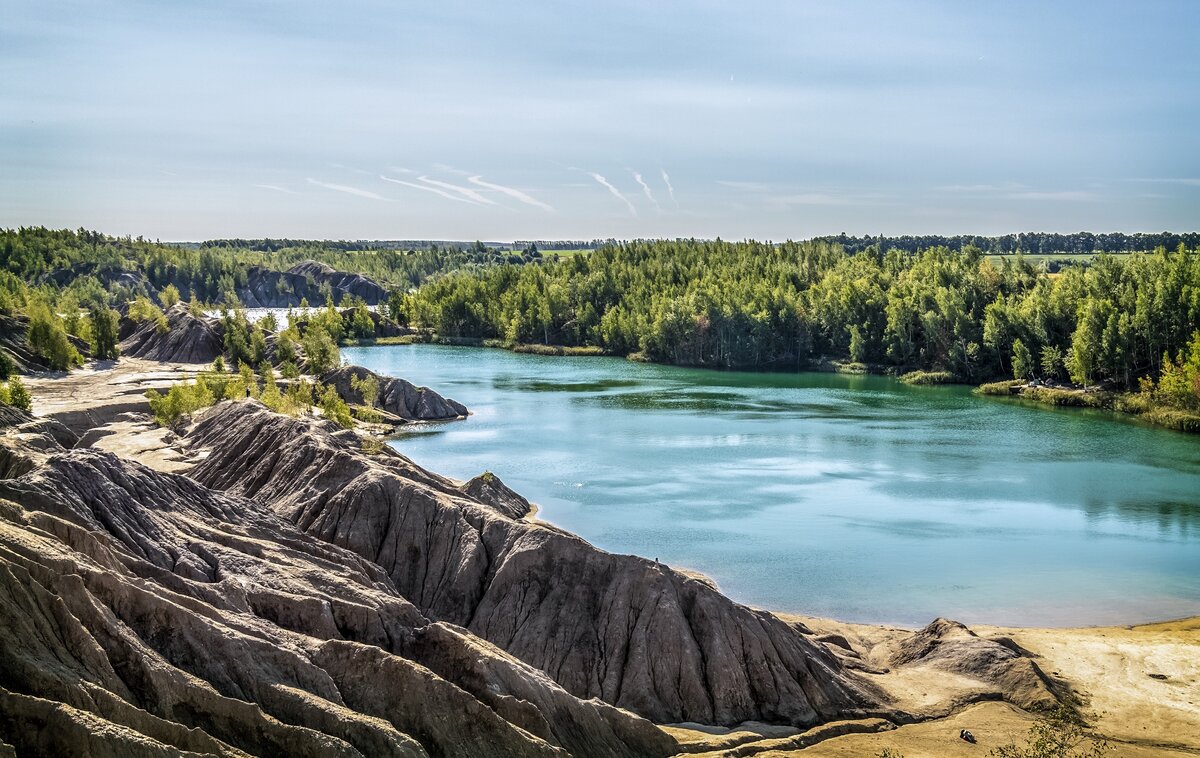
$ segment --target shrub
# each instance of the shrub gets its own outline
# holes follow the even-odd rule
[[[326,385],[320,399],[320,406],[325,417],[343,427],[348,429],[353,427],[353,420],[348,406],[332,385]]]
[[[1102,758],[1111,748],[1104,739],[1086,734],[1078,716],[1065,706],[1041,718],[1030,728],[1025,745],[1021,746],[1011,743],[991,751],[989,755],[999,758]]]
[[[89,319],[91,324],[92,342],[95,357],[100,360],[119,358],[118,337],[118,313],[104,305],[92,310]],[[157,321],[160,333],[166,330],[166,319],[159,310]]]
[[[1005,396],[1015,394],[1015,390],[1023,385],[1023,382],[1015,381],[997,381],[999,382],[986,383],[979,386],[976,391],[981,394],[986,395],[992,395]]]
[[[1200,434],[1200,414],[1169,408],[1156,408],[1144,413],[1143,418],[1154,424],[1179,431],[1196,434]]]
[[[27,338],[34,353],[53,370],[65,371],[83,362],[82,357],[70,341],[61,319],[54,313],[43,300],[29,304],[28,310],[29,322]]]
[[[8,382],[6,389],[8,396],[6,402],[29,413],[32,409],[32,397],[18,376],[13,376]]]
[[[329,332],[315,323],[311,323],[305,333],[302,342],[310,374],[321,375],[337,367],[340,362],[340,354],[336,342]]]
[[[206,378],[202,376],[191,382],[180,382],[171,386],[165,395],[153,390],[147,390],[146,395],[150,404],[151,411],[159,424],[165,426],[173,423],[182,416],[187,415],[214,404],[218,398]]]
[[[913,385],[933,385],[950,383],[954,382],[955,378],[951,372],[943,371],[914,371],[903,374],[899,377],[902,382]]]
[[[167,284],[159,294],[159,299],[164,308],[169,308],[180,302],[181,297],[178,288],[173,284]]]

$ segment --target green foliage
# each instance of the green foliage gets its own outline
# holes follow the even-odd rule
[[[174,283],[169,283],[159,292],[159,300],[163,308],[169,309],[181,300],[180,292]]]
[[[320,399],[320,405],[323,415],[328,419],[333,421],[344,428],[353,428],[353,419],[348,406],[332,385],[326,385],[323,390]]]
[[[146,296],[139,296],[130,305],[128,313],[129,318],[137,322],[152,321],[156,324],[156,329],[161,335],[169,332],[169,323],[163,311]]]
[[[118,337],[118,325],[119,317],[117,312],[104,305],[91,311],[89,317],[94,357],[100,360],[113,359],[119,358]]]
[[[349,330],[351,335],[355,337],[365,339],[373,337],[375,333],[375,327],[369,311],[365,303],[359,302],[353,309]]]
[[[224,389],[222,385],[220,394],[214,392],[210,378],[203,375],[191,382],[180,382],[171,386],[164,395],[154,390],[149,390],[145,393],[156,421],[163,426],[170,425],[181,417],[215,404],[223,395]]]
[[[0,380],[6,380],[18,372],[16,365],[6,350],[0,348]]]
[[[1021,339],[1017,338],[1013,343],[1012,368],[1014,378],[1020,380],[1030,379],[1034,374],[1035,370],[1032,354]]]
[[[797,368],[826,356],[904,371],[948,372],[964,382],[1015,375],[1061,380],[1069,373],[1076,381],[1134,388],[1140,376],[1157,374],[1165,354],[1176,355],[1200,321],[1200,253],[1183,249],[1115,257],[1102,255],[1051,278],[1016,256],[993,260],[966,244],[958,251],[937,247],[915,251],[866,247],[851,255],[830,240],[778,244],[677,241],[638,241],[604,247],[590,254],[534,266],[506,265],[469,269],[431,280],[414,293],[393,296],[388,310],[443,337],[591,347],[661,362],[718,367]]]
[[[977,388],[977,392],[984,395],[1005,396],[1012,395],[1015,391],[1022,383],[1018,381],[1010,381],[1006,380],[995,382],[982,384]]]
[[[365,408],[359,413],[359,417],[366,421],[377,421],[380,415],[374,410],[380,390],[378,378],[372,374],[367,374],[361,377],[351,374],[350,387],[362,397],[362,403]]]
[[[218,355],[214,360],[211,367],[212,371],[219,374],[225,372],[225,364],[223,356]]]
[[[301,373],[296,363],[289,361],[283,361],[280,365],[279,370],[282,377],[289,380],[294,380],[299,379]]]
[[[267,348],[265,336],[260,326],[249,321],[243,309],[237,308],[231,310],[222,310],[221,319],[224,335],[224,343],[225,351],[234,365],[244,363],[252,366],[260,364],[267,356]]]
[[[12,376],[3,388],[3,393],[0,393],[0,400],[28,412],[32,411],[32,398],[19,376]]]
[[[38,299],[30,302],[27,307],[29,322],[27,337],[33,352],[51,369],[63,371],[81,364],[83,359],[79,352],[71,343],[62,321],[43,300]]]
[[[309,373],[319,376],[332,370],[340,364],[340,353],[335,340],[320,322],[310,322],[301,340]]]
[[[1069,709],[1063,707],[1037,720],[1030,729],[1025,744],[1018,746],[1014,742],[993,750],[988,754],[996,758],[1101,758],[1110,752],[1111,746],[1102,738],[1089,735],[1076,714]]]
[[[899,378],[903,383],[914,385],[930,385],[945,384],[954,382],[955,378],[950,372],[940,371],[914,371],[903,374]]]
[[[198,318],[203,318],[206,314],[204,306],[197,298],[194,291],[188,303],[188,310],[191,316]]]

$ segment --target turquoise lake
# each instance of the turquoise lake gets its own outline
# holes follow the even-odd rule
[[[539,517],[580,535],[605,550],[637,554],[705,573],[729,596],[753,606],[855,621],[917,625],[942,615],[970,623],[1059,626],[1141,622],[1200,614],[1200,438],[1149,427],[1097,411],[1054,410],[974,396],[967,387],[909,387],[889,378],[810,373],[772,374],[706,371],[635,363],[615,358],[547,358],[490,349],[418,345],[344,349],[345,360],[426,386],[465,404],[473,413],[466,421],[411,426],[391,444],[428,469],[462,480],[490,469],[540,507]]]

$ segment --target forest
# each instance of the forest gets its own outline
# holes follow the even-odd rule
[[[630,242],[543,266],[500,266],[436,276],[415,292],[392,296],[394,316],[445,336],[595,346],[617,355],[636,354],[656,362],[722,368],[796,368],[819,356],[843,357],[884,370],[945,372],[958,381],[975,383],[1010,376],[1134,389],[1143,377],[1158,377],[1165,360],[1176,360],[1200,325],[1200,253],[1183,248],[1119,256],[1099,255],[1089,263],[1049,276],[1014,255],[996,262],[971,246],[960,252],[937,246],[916,253],[873,247],[851,254],[836,242],[816,240],[776,245],[752,242],[694,241]]]
[[[520,253],[473,245],[402,250],[306,241],[226,241],[190,248],[88,232],[26,228],[0,231],[0,313],[22,312],[33,321],[31,336],[46,336],[51,366],[78,363],[76,343],[109,334],[108,309],[131,303],[168,306],[177,300],[237,307],[237,290],[251,269],[280,271],[300,261],[315,260],[339,270],[371,275],[389,291],[386,312],[396,321],[440,336],[582,348],[663,363],[726,369],[799,370],[829,359],[848,361],[864,370],[911,375],[925,380],[975,383],[1011,378],[1140,394],[1191,412],[1200,408],[1200,251],[1185,244],[1120,255],[1102,253],[1052,274],[1030,264],[1021,254],[996,256],[968,242],[958,249],[942,244],[911,250],[878,242],[864,247],[832,239],[780,243],[709,240],[644,240],[607,244],[585,255],[543,255],[532,242]],[[1164,235],[1058,235],[1071,252],[1100,238],[1120,237],[1127,246],[1161,240]],[[369,321],[360,300],[357,312],[365,327]],[[1197,235],[1165,235],[1180,241]]]

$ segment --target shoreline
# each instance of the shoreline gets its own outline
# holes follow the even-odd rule
[[[568,358],[577,357],[606,357],[683,369],[762,374],[831,373],[849,376],[876,376],[894,379],[909,386],[935,387],[940,386],[970,387],[978,397],[1015,400],[1039,409],[1074,408],[1101,411],[1111,415],[1112,420],[1140,423],[1149,427],[1187,434],[1200,434],[1200,416],[1168,408],[1136,410],[1138,393],[1122,392],[1089,393],[1065,389],[1029,396],[1024,392],[1014,392],[1009,388],[1025,388],[1016,380],[1001,380],[979,384],[954,380],[929,381],[919,378],[907,382],[904,377],[913,375],[934,376],[940,372],[908,371],[893,367],[884,368],[878,364],[868,364],[824,356],[809,359],[802,369],[765,368],[761,369],[682,365],[649,361],[638,353],[623,356],[605,352],[597,347],[511,343],[502,340],[482,338],[452,338],[415,334],[402,337],[343,341],[342,346],[359,348],[416,345],[426,345],[499,349],[514,353]]]
[[[1130,624],[1052,627],[970,624],[965,628],[984,640],[1009,640],[1036,660],[1046,674],[1067,683],[1078,697],[1094,728],[1122,746],[1122,755],[1147,758],[1200,754],[1200,619],[1200,615]],[[1002,702],[975,702],[982,696],[979,683],[929,666],[893,670],[877,665],[888,649],[914,630],[907,625],[860,623],[762,609],[788,624],[800,624],[816,639],[839,645],[867,666],[859,673],[919,720],[880,732],[832,736],[803,751],[814,756],[873,755],[888,747],[910,758],[921,755],[965,755],[953,741],[941,742],[959,723],[993,744],[1021,740],[1035,716]],[[85,437],[85,443],[163,471],[185,474],[197,459],[179,447],[173,433],[135,416],[144,389],[183,379],[204,366],[123,359],[116,364],[93,364],[72,374],[30,377],[37,416],[75,417],[80,423],[100,422]],[[784,739],[777,730],[749,726],[693,728],[688,724],[662,726],[685,745],[723,750],[732,741],[743,744]],[[678,573],[717,588],[711,577],[674,566]],[[539,519],[540,508],[533,502],[524,520],[553,524]],[[921,752],[932,739],[937,752]]]

